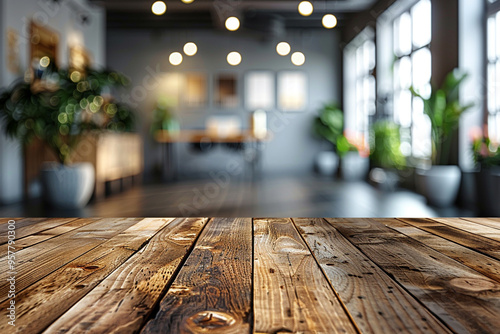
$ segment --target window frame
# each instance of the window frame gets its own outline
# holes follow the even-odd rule
[[[429,88],[432,80],[432,54],[431,50],[432,38],[432,10],[431,13],[431,25],[430,29],[431,37],[428,43],[421,45],[415,46],[413,31],[413,19],[412,10],[422,0],[418,0],[410,2],[399,10],[397,14],[392,17],[389,24],[392,34],[392,53],[394,57],[392,65],[391,81],[392,83],[392,120],[401,127],[400,133],[402,145],[409,145],[408,152],[404,155],[409,158],[420,159],[427,159],[431,157],[432,152],[427,152],[417,156],[414,148],[415,118],[415,102],[417,97],[411,96],[410,111],[410,121],[408,125],[400,123],[399,111],[396,110],[397,106],[396,101],[398,95],[404,92],[409,92],[409,89],[401,87],[396,87],[396,83],[395,78],[397,75],[395,71],[396,64],[406,57],[410,60],[410,79],[411,83],[410,87],[413,86],[414,70],[414,63],[413,56],[418,52],[425,49],[429,50],[430,58],[429,70],[431,75],[428,82]],[[404,15],[409,15],[410,19],[410,37],[411,49],[409,53],[398,54],[396,50],[396,22]],[[428,149],[432,150],[431,138],[429,133],[429,145]],[[431,5],[433,1],[429,0]],[[403,149],[401,151],[407,151]]]
[[[345,85],[346,89],[346,93],[343,98],[349,102],[345,105],[346,130],[348,137],[358,140],[362,139],[365,145],[368,145],[371,117],[375,116],[377,112],[377,81],[375,76],[377,65],[377,47],[375,30],[371,27],[365,27],[344,49],[344,57],[345,61],[349,60],[349,66],[347,66],[348,75],[344,74],[346,78]],[[359,52],[365,47],[366,43],[372,43],[373,47],[373,64],[370,63],[370,59],[368,59],[369,63],[363,65],[363,71],[358,71],[358,62]],[[372,80],[373,85],[372,98],[364,93],[364,83]],[[364,120],[360,122],[360,116]],[[362,112],[359,112],[361,106]]]

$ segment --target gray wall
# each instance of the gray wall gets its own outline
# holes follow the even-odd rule
[[[81,45],[86,47],[92,54],[95,66],[100,67],[105,65],[105,39],[105,12],[101,9],[88,6],[85,0],[77,0],[76,2],[85,9],[90,18],[90,24],[83,26],[76,19],[76,14],[73,9],[65,4],[56,4],[47,1],[29,0],[0,0],[0,40],[3,50],[6,50],[7,43],[6,34],[8,28],[16,31],[19,36],[19,57],[21,69],[18,73],[12,73],[7,70],[5,52],[0,52],[0,87],[6,87],[18,78],[22,76],[28,67],[29,57],[29,24],[32,19],[36,20],[39,24],[58,32],[60,39],[58,53],[58,65],[63,67],[68,65],[68,54],[70,45]],[[23,194],[23,173],[22,148],[17,141],[7,139],[0,130],[0,203],[8,203],[20,200]]]
[[[152,77],[151,73],[158,71],[161,81],[161,73],[195,71],[207,74],[209,79],[209,96],[213,95],[213,82],[217,73],[228,71],[237,74],[239,81],[239,92],[242,97],[244,73],[251,70],[270,70],[276,72],[284,70],[301,70],[307,74],[309,81],[309,99],[307,109],[302,113],[282,113],[276,110],[268,111],[268,126],[274,134],[272,141],[268,143],[263,155],[264,172],[283,172],[296,173],[307,172],[312,169],[314,157],[321,148],[320,144],[311,134],[311,122],[317,110],[324,102],[340,100],[340,82],[341,78],[339,36],[337,31],[320,30],[296,31],[289,32],[282,40],[287,40],[292,46],[292,51],[302,51],[306,56],[306,63],[301,68],[291,64],[290,57],[280,57],[275,50],[275,45],[280,40],[262,41],[250,35],[220,31],[165,31],[161,33],[144,30],[108,30],[107,41],[107,61],[113,68],[127,74],[132,80],[132,90],[147,92],[146,97],[136,93],[130,99],[140,114],[140,128],[145,140],[145,163],[146,173],[150,172],[158,161],[159,154],[158,147],[151,138],[149,131],[153,107],[161,89],[155,86],[151,88],[144,80]],[[211,115],[238,115],[246,127],[249,116],[241,104],[240,108],[228,111],[220,110],[211,103],[199,113],[183,112],[179,114],[182,128],[199,128],[204,126],[206,118]],[[221,168],[229,156],[212,154],[212,156],[186,156],[181,154],[183,169],[204,169],[200,166],[210,165],[207,169]],[[168,57],[171,52],[180,51],[186,41],[194,41],[198,46],[198,53],[193,57],[184,57],[184,62],[176,67],[169,64]],[[239,66],[233,67],[227,64],[226,59],[227,52],[238,50],[242,54],[243,60]]]

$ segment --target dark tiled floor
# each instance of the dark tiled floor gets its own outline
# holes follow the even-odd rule
[[[61,210],[48,208],[38,201],[0,207],[0,217],[26,217],[30,216],[49,217],[65,216],[92,217],[124,217],[185,216],[274,217],[286,216],[297,217],[420,217],[475,216],[475,212],[456,208],[432,208],[427,205],[423,197],[407,190],[399,190],[395,192],[383,192],[364,182],[348,182],[311,176],[270,177],[252,182],[237,180],[227,181],[210,179],[178,182],[170,184],[152,184],[133,188],[121,193],[110,196],[102,201],[92,202],[83,210]]]

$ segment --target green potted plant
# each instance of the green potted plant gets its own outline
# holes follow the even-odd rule
[[[316,136],[323,139],[327,146],[317,155],[315,163],[316,168],[321,175],[331,176],[335,174],[338,168],[339,162],[339,158],[336,152],[338,152],[337,143],[338,139],[342,136],[344,124],[344,119],[343,112],[339,109],[335,103],[327,103],[319,111],[319,115],[314,119],[313,126],[313,131]]]
[[[374,168],[370,171],[370,180],[379,187],[390,190],[396,187],[399,177],[397,172],[406,168],[406,159],[400,149],[401,144],[400,137],[400,128],[395,122],[388,120],[378,120],[372,125],[371,132],[370,159]]]
[[[350,165],[343,168],[343,177],[348,180],[361,178],[365,174],[364,159],[360,164],[358,151],[359,147],[348,138],[344,133],[344,116],[342,110],[334,103],[327,103],[319,110],[319,114],[314,120],[313,127],[313,131],[316,136],[323,139],[328,144],[328,148],[319,153],[316,159],[316,167],[321,174],[330,176],[335,174],[340,163]]]
[[[115,102],[108,93],[112,88],[125,85],[127,82],[124,76],[112,71],[99,71],[88,69],[85,75],[77,71],[60,70],[54,73],[53,78],[57,78],[56,88],[49,90],[34,90],[30,83],[20,80],[0,93],[0,115],[5,125],[4,129],[8,136],[19,139],[22,144],[27,145],[36,138],[40,139],[54,154],[58,161],[57,163],[45,163],[40,173],[45,199],[54,206],[71,208],[84,206],[92,195],[95,176],[93,166],[89,163],[73,164],[73,159],[77,153],[77,148],[87,136],[103,130],[118,131],[130,131],[134,125],[132,111],[125,105]]]
[[[500,208],[498,204],[498,199],[500,195],[500,150],[499,143],[493,140],[479,128],[471,129],[472,151],[474,160],[476,165],[479,169],[475,174],[476,182],[476,189],[479,211],[481,215],[488,216],[500,216]]]
[[[452,140],[453,135],[458,127],[460,118],[463,113],[473,106],[472,104],[466,105],[462,105],[459,100],[459,89],[461,85],[467,77],[467,74],[461,73],[456,69],[447,75],[444,82],[441,87],[437,89],[433,87],[431,92],[430,97],[426,98],[411,88],[413,95],[422,99],[424,104],[424,112],[429,118],[431,123],[432,137],[432,168],[425,170],[421,169],[416,171],[416,178],[417,190],[426,196],[430,204],[443,207],[452,205],[457,196],[461,180],[461,171],[459,167],[455,165],[450,165],[450,159]]]

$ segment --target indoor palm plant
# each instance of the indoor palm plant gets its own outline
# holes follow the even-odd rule
[[[459,189],[461,178],[461,171],[458,166],[450,164],[451,154],[451,149],[453,136],[458,128],[461,115],[470,108],[472,104],[464,105],[459,102],[459,89],[461,85],[467,77],[467,74],[454,70],[447,75],[444,82],[440,88],[433,88],[429,97],[424,97],[412,88],[413,95],[422,99],[424,104],[424,112],[429,118],[431,123],[432,137],[432,168],[425,170],[417,170],[417,186],[421,192],[425,195],[431,204],[438,206],[450,206],[455,200]]]
[[[61,207],[80,207],[87,203],[93,191],[94,179],[94,167],[88,163],[73,164],[72,161],[78,152],[78,147],[90,133],[106,130],[119,131],[130,131],[133,126],[133,116],[131,110],[125,105],[113,101],[109,93],[112,88],[127,84],[125,77],[113,71],[99,71],[88,69],[85,74],[75,71],[60,70],[53,73],[52,77],[56,82],[56,89],[37,91],[27,81],[19,80],[0,94],[0,116],[3,120],[6,134],[19,140],[23,145],[27,145],[36,138],[42,141],[53,153],[58,163],[45,164],[41,171],[41,177],[45,198],[52,204]]]

